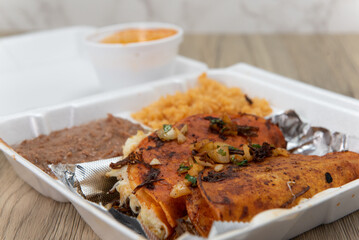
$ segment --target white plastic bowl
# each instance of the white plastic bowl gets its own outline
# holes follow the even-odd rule
[[[164,23],[144,22],[120,24],[98,29],[96,32],[87,37],[85,41],[90,59],[105,90],[124,87],[154,80],[170,76],[174,69],[174,60],[178,52],[178,48],[183,38],[183,30],[179,27],[175,25]],[[123,44],[107,44],[99,42],[104,38],[116,32],[127,29],[135,29],[146,29],[167,28],[174,29],[178,32],[175,35],[157,40],[142,42]]]

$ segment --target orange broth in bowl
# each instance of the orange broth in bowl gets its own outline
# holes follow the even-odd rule
[[[173,29],[161,28],[157,28],[159,29],[128,29],[121,31],[115,33],[109,36],[108,36],[101,40],[101,43],[112,44],[124,44],[149,41],[157,40],[175,35],[177,31]]]

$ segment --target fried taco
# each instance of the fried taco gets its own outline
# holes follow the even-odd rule
[[[286,148],[286,142],[279,128],[268,120],[253,115],[243,114],[233,116],[205,115],[194,115],[184,119],[174,125],[165,125],[160,129],[147,136],[143,135],[137,136],[129,140],[131,147],[130,154],[122,160],[110,166],[113,170],[106,176],[116,176],[119,181],[116,186],[121,196],[119,203],[120,206],[128,205],[134,213],[138,215],[138,219],[157,236],[162,239],[169,237],[173,232],[177,224],[176,220],[187,215],[186,202],[187,195],[198,189],[188,186],[197,176],[206,166],[215,166],[219,169],[230,162],[230,157],[244,154],[242,146],[258,146],[267,145],[273,148]],[[205,161],[201,158],[205,155],[209,157]],[[135,142],[140,142],[134,149]],[[193,156],[194,152],[199,156]]]

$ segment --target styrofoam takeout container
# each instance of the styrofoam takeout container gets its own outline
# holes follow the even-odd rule
[[[95,32],[96,28],[88,26],[77,26],[66,28],[39,32],[0,38],[0,117],[40,107],[51,106],[102,92],[101,84],[89,60],[85,50],[84,42],[84,38],[90,34]],[[175,75],[195,72],[199,73],[206,70],[207,66],[203,63],[180,56],[176,56],[171,70],[170,75]],[[142,79],[147,81],[147,75]]]
[[[86,39],[86,45],[88,52],[90,58],[104,89],[110,89],[129,86],[170,76],[173,70],[174,64],[174,60],[178,52],[179,46],[183,38],[183,30],[178,26],[166,23],[146,22],[139,22],[135,23],[127,23],[110,26],[98,29],[95,33],[90,34]],[[174,29],[178,32],[172,36],[167,37],[157,40],[124,44],[106,44],[101,42],[104,38],[117,32],[129,29],[157,29],[160,28]]]
[[[197,74],[187,74],[128,88],[94,96],[49,108],[36,110],[14,116],[10,116],[0,120],[0,137],[9,144],[15,144],[27,139],[56,130],[77,125],[105,117],[108,112],[118,116],[129,116],[129,112],[135,112],[164,95],[186,90],[196,85]],[[359,128],[352,128],[359,120],[358,101],[333,93],[318,94],[318,89],[294,81],[283,85],[277,83],[283,80],[274,77],[259,78],[254,74],[244,74],[236,67],[208,71],[208,76],[229,86],[239,87],[250,97],[265,97],[276,112],[289,109],[293,109],[308,123],[355,136],[359,136]],[[311,199],[298,205],[291,209],[279,209],[269,210],[257,215],[248,226],[215,237],[212,239],[284,239],[293,237],[322,223],[329,223],[359,209],[359,180],[355,180],[341,187],[330,189],[320,193]],[[43,194],[52,197],[56,194],[58,200],[70,200],[84,219],[102,239],[127,239],[140,238],[140,236],[88,202],[75,195],[65,188],[58,182],[47,175],[17,154],[5,143],[0,143],[0,149],[4,151],[9,161],[27,182]],[[297,91],[304,86],[306,91]],[[337,98],[337,103],[333,100]]]

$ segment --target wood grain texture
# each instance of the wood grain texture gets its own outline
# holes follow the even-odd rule
[[[316,86],[359,99],[359,35],[186,35],[179,54],[207,63],[210,68],[226,67],[239,62],[244,62],[275,73],[302,81]],[[1,152],[0,154],[0,239],[99,239],[89,226],[84,222],[71,204],[67,203],[59,203],[41,195],[20,179],[13,170]],[[298,240],[305,239],[359,239],[359,212],[355,212],[333,223],[319,226],[295,238]]]

